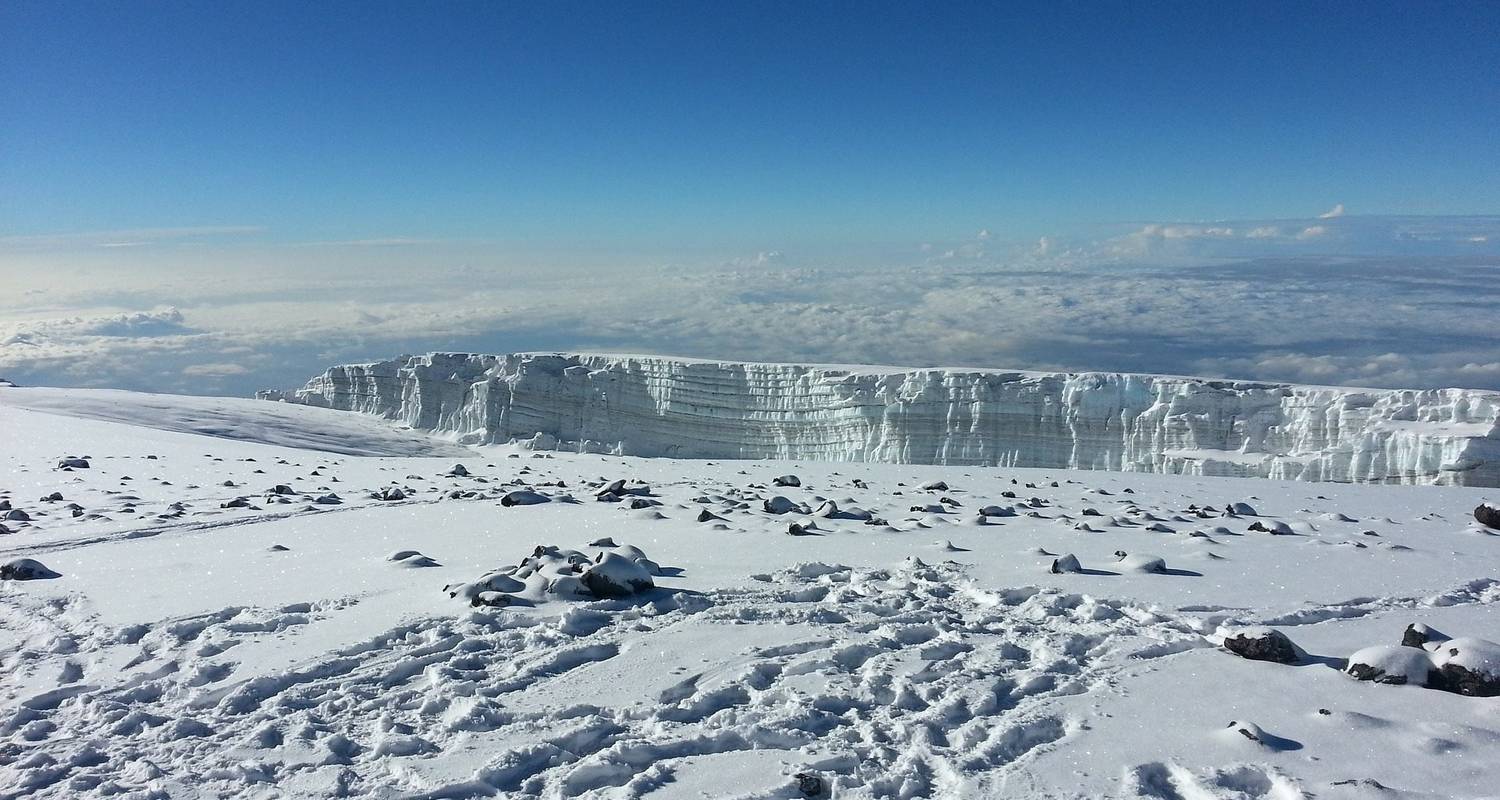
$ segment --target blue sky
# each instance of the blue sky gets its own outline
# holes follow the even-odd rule
[[[295,384],[333,363],[436,350],[588,349],[766,360],[1140,371],[1351,385],[1500,387],[1500,334],[1491,323],[1500,287],[1500,3],[680,3],[84,2],[0,1],[0,377],[27,383],[227,393]]]
[[[0,109],[0,235],[206,226],[254,226],[267,240],[480,239],[520,247],[658,248],[835,246],[944,239],[986,228],[998,237],[1027,238],[1125,221],[1311,216],[1339,202],[1363,213],[1468,214],[1500,211],[1500,5],[1489,3],[988,4],[786,3],[126,3],[13,1],[0,5]]]

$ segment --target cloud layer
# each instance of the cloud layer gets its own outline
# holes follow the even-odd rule
[[[258,387],[295,385],[332,363],[435,350],[594,349],[759,360],[1159,372],[1329,384],[1500,388],[1500,330],[1492,323],[1500,300],[1500,262],[1487,237],[1494,218],[1400,224],[1386,255],[1327,254],[1305,243],[1325,237],[1352,254],[1381,227],[1357,217],[1328,215],[1325,219],[1251,223],[1151,224],[1096,242],[1047,241],[1045,248],[1002,246],[986,235],[918,250],[904,266],[814,265],[789,253],[753,253],[709,267],[667,267],[621,271],[459,267],[310,273],[300,268],[206,271],[199,278],[174,270],[89,273],[87,280],[58,280],[54,273],[19,274],[20,290],[0,301],[0,376],[23,383],[104,386],[211,393],[247,393]],[[1238,257],[1216,255],[1227,241],[1243,246]]]

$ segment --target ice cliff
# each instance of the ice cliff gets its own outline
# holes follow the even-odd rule
[[[287,396],[288,401],[378,415],[474,444],[525,441],[534,447],[687,458],[765,458],[986,465],[1248,476],[1319,481],[1500,486],[1500,393],[1463,389],[1370,390],[1118,373],[1054,373],[739,363],[650,356],[533,353],[486,355],[440,353],[332,368]]]

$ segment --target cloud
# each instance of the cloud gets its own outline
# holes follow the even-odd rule
[[[1371,220],[1344,216],[1336,219],[1143,224],[1093,242],[1050,237],[1015,244],[969,239],[940,244],[928,255],[907,251],[912,262],[816,266],[800,253],[794,264],[767,251],[716,266],[583,270],[548,266],[309,270],[301,262],[237,270],[101,272],[57,277],[56,270],[10,276],[16,290],[0,300],[0,375],[29,384],[97,385],[173,391],[247,393],[261,387],[297,385],[330,364],[434,350],[487,351],[590,349],[760,360],[1157,372],[1350,385],[1500,387],[1500,332],[1482,324],[1500,303],[1500,260],[1466,239],[1500,229],[1494,218]],[[1387,242],[1387,254],[1350,256],[1369,241]],[[1326,235],[1305,242],[1296,236],[1312,225],[1326,225]]]
[[[186,376],[197,377],[218,377],[237,376],[249,374],[250,370],[246,365],[234,363],[203,363],[189,365],[182,368],[181,373]]]
[[[0,250],[24,250],[87,247],[111,248],[136,247],[159,243],[250,236],[265,232],[265,227],[249,225],[221,225],[217,226],[187,226],[41,234],[15,235],[0,237]]]
[[[1345,208],[1342,203],[1338,203],[1333,208],[1319,216],[1320,219],[1332,219],[1342,217],[1345,215]]]

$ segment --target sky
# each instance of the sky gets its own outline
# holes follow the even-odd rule
[[[759,359],[1152,371],[1329,383],[1500,388],[1500,335],[1483,322],[1500,276],[1500,5],[1489,3],[523,3],[10,2],[0,5],[0,378],[27,382],[233,393],[298,382],[332,362],[438,349],[611,349]]]

